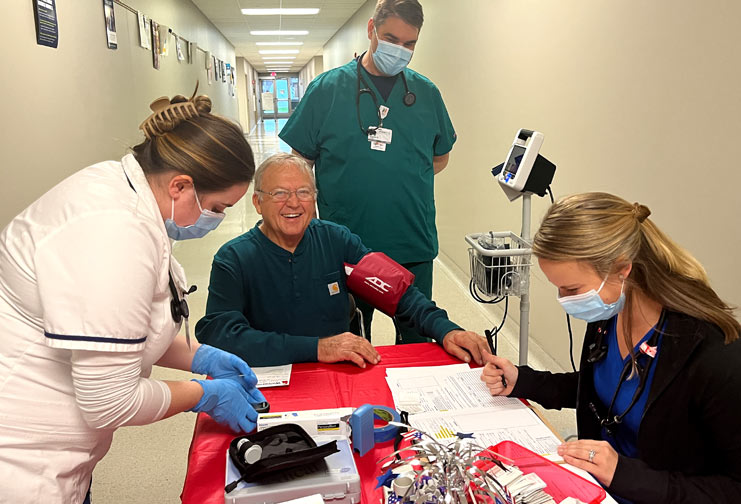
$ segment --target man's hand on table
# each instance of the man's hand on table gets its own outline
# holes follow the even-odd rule
[[[363,338],[349,332],[346,332],[341,334],[329,337],[319,339],[317,350],[317,358],[318,362],[331,363],[345,361],[350,361],[362,368],[366,368],[366,362],[373,364],[377,364],[382,359],[370,342]]]
[[[485,356],[490,355],[488,345],[484,337],[472,331],[458,330],[449,331],[444,337],[443,342],[444,349],[450,354],[467,363],[471,361],[471,357],[478,365],[483,365],[485,360]]]

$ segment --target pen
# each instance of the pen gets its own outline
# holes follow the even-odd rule
[[[492,355],[497,355],[497,346],[494,339],[495,334],[490,330],[485,330],[484,332]],[[504,387],[506,389],[508,385],[504,375],[502,375],[501,379]]]

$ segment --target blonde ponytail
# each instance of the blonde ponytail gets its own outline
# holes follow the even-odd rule
[[[594,192],[574,195],[561,199],[549,208],[534,239],[533,252],[537,257],[557,261],[583,261],[591,265],[599,275],[606,275],[619,269],[626,264],[632,263],[631,272],[626,282],[626,295],[629,307],[632,291],[636,288],[666,308],[717,325],[725,335],[725,342],[729,343],[739,338],[741,325],[734,316],[734,309],[719,298],[710,285],[705,269],[693,256],[663,233],[648,217],[652,212],[643,205],[630,203],[614,195]],[[630,336],[631,316],[628,312],[626,319],[626,339]]]

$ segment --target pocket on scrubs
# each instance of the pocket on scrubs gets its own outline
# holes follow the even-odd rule
[[[322,320],[336,322],[343,321],[349,323],[349,302],[345,282],[339,270],[324,275],[314,280],[315,284],[314,295],[318,296],[314,301],[321,316]]]

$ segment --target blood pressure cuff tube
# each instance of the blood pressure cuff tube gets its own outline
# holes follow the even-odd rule
[[[367,254],[355,265],[345,263],[346,279],[347,288],[356,296],[391,317],[395,315],[399,300],[413,283],[416,276],[382,252],[372,252]]]
[[[225,491],[228,493],[235,489],[240,481],[252,482],[269,482],[276,478],[283,478],[290,477],[292,473],[297,471],[306,474],[326,467],[322,460],[330,455],[339,451],[335,441],[318,446],[312,437],[299,425],[290,423],[277,425],[255,433],[234,438],[229,447],[229,457],[240,474],[240,478],[226,486]],[[252,460],[245,456],[245,449],[239,450],[246,445],[243,440],[247,440],[249,445],[258,445],[261,449],[259,456]]]

